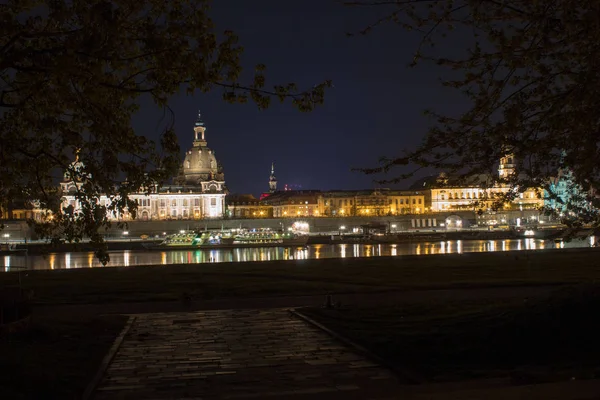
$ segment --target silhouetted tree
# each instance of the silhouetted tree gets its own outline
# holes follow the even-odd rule
[[[364,169],[368,173],[390,172],[396,166],[417,165],[416,169],[432,167],[462,176],[493,172],[499,158],[512,152],[518,162],[518,173],[503,182],[519,189],[541,186],[550,189],[550,180],[568,171],[575,196],[564,205],[576,213],[579,223],[600,222],[596,210],[600,204],[592,189],[600,186],[600,94],[600,55],[598,44],[600,37],[600,2],[592,0],[406,0],[388,1],[366,0],[345,3],[357,8],[378,7],[387,10],[384,17],[370,24],[359,33],[368,34],[382,24],[391,23],[407,30],[422,33],[422,39],[415,51],[413,66],[423,61],[430,61],[448,69],[442,85],[454,88],[464,96],[466,106],[462,115],[443,115],[431,110],[425,111],[434,121],[421,146],[391,158],[382,158],[379,167]],[[396,182],[414,174],[413,168],[410,173],[393,175],[383,182]],[[462,50],[449,54],[448,48],[457,48],[457,42]],[[452,47],[443,45],[453,41]]]
[[[210,18],[208,0],[72,0],[7,0],[0,5],[0,205],[5,202],[10,191],[26,198],[40,199],[43,206],[49,204],[48,188],[56,185],[57,178],[66,170],[71,180],[85,182],[76,195],[82,205],[84,213],[57,213],[53,222],[45,225],[46,232],[58,232],[69,240],[78,240],[84,235],[101,244],[99,229],[108,225],[105,206],[98,204],[99,194],[106,193],[113,201],[111,208],[122,211],[126,208],[135,216],[135,206],[127,194],[151,187],[174,174],[181,161],[171,117],[157,144],[131,128],[131,117],[139,109],[138,100],[143,96],[149,97],[172,117],[168,104],[171,96],[184,88],[187,92],[221,90],[225,101],[243,103],[251,100],[261,108],[268,108],[271,98],[288,99],[303,112],[323,102],[324,91],[331,83],[325,82],[301,92],[292,84],[267,87],[263,64],[256,67],[254,79],[245,85],[240,82],[242,49],[235,34],[229,31],[218,34]],[[77,167],[72,163],[76,152],[82,164]],[[120,182],[125,176],[126,184]]]

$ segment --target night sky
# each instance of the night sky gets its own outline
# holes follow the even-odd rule
[[[335,87],[327,92],[325,104],[311,113],[298,112],[290,103],[280,104],[276,99],[268,110],[261,111],[252,103],[231,105],[221,99],[222,91],[218,89],[208,94],[198,93],[193,96],[180,95],[173,98],[170,104],[176,114],[175,127],[183,152],[192,146],[193,126],[199,108],[207,127],[206,139],[224,168],[226,183],[231,193],[250,193],[257,195],[267,190],[271,162],[274,161],[279,188],[286,184],[301,185],[303,189],[362,189],[375,188],[374,177],[351,171],[353,167],[375,166],[379,157],[398,155],[403,148],[415,146],[420,142],[430,122],[421,113],[426,107],[448,112],[457,107],[457,97],[440,86],[438,77],[442,71],[437,67],[423,64],[416,68],[407,67],[418,44],[419,35],[392,25],[382,26],[366,36],[347,37],[345,33],[359,30],[382,14],[383,8],[347,7],[334,0],[214,0],[212,17],[219,31],[230,29],[237,33],[244,48],[243,64],[251,76],[254,64],[263,63],[267,65],[267,81],[273,83],[297,82],[300,88],[331,79]],[[160,112],[147,103],[133,121],[136,131],[150,137],[157,137]],[[408,181],[395,187],[406,188],[413,182]]]

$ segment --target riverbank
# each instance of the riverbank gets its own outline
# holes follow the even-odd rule
[[[110,267],[64,270],[13,272],[0,274],[0,287],[22,284],[23,288],[34,291],[34,321],[39,328],[33,335],[18,339],[19,343],[5,342],[4,352],[10,355],[5,368],[4,382],[28,382],[32,383],[26,388],[13,386],[15,396],[30,391],[35,399],[45,390],[47,397],[65,398],[79,392],[101,357],[101,350],[107,348],[123,323],[123,319],[95,320],[99,314],[113,314],[226,309],[310,306],[318,308],[328,294],[354,317],[371,316],[371,327],[383,327],[380,335],[377,329],[364,330],[363,336],[377,344],[394,337],[394,324],[406,324],[399,309],[408,317],[437,326],[436,315],[457,313],[462,317],[469,307],[484,308],[546,297],[553,291],[562,287],[598,282],[600,278],[600,250],[594,248],[444,255],[288,261],[125,267]],[[431,355],[432,350],[421,346],[411,354],[420,361],[419,354]],[[392,356],[404,355],[398,346]],[[343,331],[328,320],[322,320],[334,328]],[[70,387],[60,377],[71,380]],[[58,369],[48,363],[61,363]],[[445,354],[451,362],[454,354]],[[56,381],[64,385],[56,388]],[[100,330],[102,341],[97,338]],[[410,339],[418,341],[418,335]]]
[[[305,245],[322,244],[326,245],[333,244],[366,244],[371,245],[386,244],[422,243],[439,241],[474,240],[508,240],[526,237],[523,232],[512,230],[460,230],[456,231],[436,230],[429,231],[398,232],[382,235],[356,235],[352,234],[338,235],[311,235]],[[74,243],[65,243],[55,244],[34,242],[32,243],[17,243],[13,245],[16,251],[0,253],[0,255],[25,255],[25,250],[27,255],[46,255],[54,253],[94,252],[96,248],[88,242]],[[106,242],[108,251],[145,251],[149,249],[158,250],[177,250],[177,247],[157,247],[165,238],[154,239],[113,239]],[[561,239],[565,232],[564,228],[552,228],[550,229],[537,230],[533,236],[527,236],[528,238],[543,239]],[[219,246],[203,246],[196,249],[201,250],[219,249]],[[234,246],[230,248],[264,247],[259,244],[241,246]],[[591,232],[583,231],[578,233],[577,237],[587,237]],[[297,247],[291,245],[282,247]]]
[[[580,249],[561,249],[491,253],[478,253],[419,256],[409,256],[281,261],[267,261],[236,263],[167,265],[152,266],[87,268],[64,270],[38,270],[0,274],[0,287],[22,284],[25,289],[33,291],[35,302],[45,304],[75,304],[201,300],[275,296],[308,295],[405,290],[443,288],[551,285],[586,283],[600,281],[600,250],[593,248]]]

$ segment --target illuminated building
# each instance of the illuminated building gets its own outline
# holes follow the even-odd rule
[[[225,198],[227,191],[225,184],[223,171],[216,159],[214,151],[207,147],[207,142],[205,136],[206,128],[199,112],[194,128],[194,139],[191,148],[187,151],[179,173],[172,183],[152,188],[149,193],[136,193],[130,194],[130,198],[138,203],[137,219],[144,220],[200,219],[209,218],[223,218],[225,211]],[[83,184],[78,174],[71,176],[71,171],[66,171],[61,185],[62,193],[62,208],[71,205],[77,211],[79,206],[74,194]],[[132,218],[126,210],[123,214],[109,215],[110,220],[127,220]],[[77,158],[70,168],[76,171],[80,169],[82,165]],[[107,205],[110,200],[105,196],[100,196],[100,204]]]
[[[309,190],[301,191],[293,191],[289,190],[276,192],[263,199],[262,203],[272,207],[273,211],[273,217],[279,218],[296,217],[320,217],[322,214],[319,209],[319,198],[322,192]]]
[[[427,201],[429,197],[422,191],[406,191],[383,189],[378,189],[374,190],[354,190],[344,191],[340,190],[323,192],[319,198],[319,209],[322,216],[338,217],[353,216],[383,216],[407,214],[418,214],[426,212],[430,206]]]
[[[260,195],[260,199],[261,201],[277,191],[277,181],[274,170],[274,161],[271,166],[271,172],[269,178],[268,184],[269,186],[269,190],[268,192],[264,192]],[[287,186],[286,184],[286,189],[284,190],[287,190]]]
[[[271,173],[269,179],[269,192],[272,193],[276,192],[277,188],[277,181],[274,170],[274,163],[273,161],[271,168]]]
[[[49,210],[41,209],[39,201],[28,201],[24,200],[20,201],[15,200],[0,206],[0,220],[33,220],[37,222],[41,222],[46,218],[52,218]]]
[[[483,175],[478,177],[477,181],[478,185],[469,186],[459,185],[453,185],[448,177],[442,173],[431,187],[431,211],[436,212],[455,210],[473,211],[480,210],[487,210],[492,208],[493,204],[500,196],[505,195],[511,190],[510,186],[505,184],[496,184],[492,185],[490,177]],[[537,194],[541,189],[529,188],[523,192],[518,194],[515,199],[503,205],[503,210],[537,210],[543,206],[544,202],[543,198]],[[512,155],[507,155],[501,159],[498,169],[498,175],[500,179],[505,179],[515,173],[515,167],[514,160]]]
[[[255,198],[252,194],[236,195],[231,194],[226,196],[226,217],[231,218],[269,218],[273,217],[273,207],[262,203],[259,199]]]

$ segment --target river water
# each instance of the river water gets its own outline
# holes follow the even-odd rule
[[[282,248],[276,247],[256,248],[150,251],[110,251],[110,261],[107,267],[152,265],[187,264],[281,260],[291,260],[335,258],[415,255],[450,254],[456,253],[537,250],[556,248],[566,248],[589,247],[595,243],[593,238],[583,240],[574,240],[570,242],[555,242],[550,240],[528,239],[498,240],[467,240],[433,241],[418,243],[386,244],[346,244],[312,245],[302,248]],[[29,269],[37,270],[103,267],[91,252],[71,252],[67,253],[52,253],[45,256],[32,255],[28,256],[0,256],[0,271],[13,271]]]

